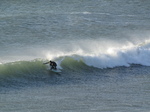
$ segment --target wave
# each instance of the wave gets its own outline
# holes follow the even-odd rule
[[[38,77],[36,78],[40,77],[40,78],[44,77],[45,73],[46,75],[48,70],[49,71],[50,68],[48,63],[47,65],[43,64],[49,60],[36,59],[35,60],[29,61],[19,61],[3,64],[0,65],[0,75],[1,79],[18,78],[31,78]],[[70,57],[63,57],[63,61],[62,58],[62,57],[58,60],[57,58],[56,62],[58,66],[56,67],[59,69],[82,69],[79,67],[83,66],[81,67],[86,67],[86,66],[83,62],[79,62]],[[56,74],[52,72],[51,72],[51,74]]]
[[[35,83],[35,82],[39,81],[39,82],[47,78],[46,77],[46,76],[41,74],[44,74],[44,66],[42,65],[40,60],[34,60],[32,61],[22,61],[14,62],[3,64],[0,65],[0,87],[5,87],[7,88],[12,87],[16,87],[23,86]]]
[[[108,68],[112,68],[121,66],[125,66],[128,67],[132,64],[138,64],[146,66],[150,66],[150,56],[149,58],[150,52],[150,42],[148,41],[146,41],[142,43],[137,45],[129,44],[127,46],[119,47],[114,47],[109,48],[104,52],[99,52],[99,51],[92,53],[94,54],[89,54],[80,49],[80,50],[75,52],[69,53],[60,53],[60,55],[54,56],[47,54],[47,59],[36,59],[29,61],[18,61],[6,63],[3,64],[2,62],[0,65],[0,76],[5,75],[3,76],[8,76],[14,74],[14,75],[19,74],[36,74],[36,72],[43,71],[45,68],[45,66],[43,66],[44,61],[53,60],[57,62],[59,70],[60,69],[64,69],[64,67],[69,67],[74,66],[70,69],[75,68],[80,69],[81,66],[91,67],[102,68],[100,69]]]
[[[59,69],[63,69],[61,74],[57,73],[55,73],[49,70],[49,66],[48,64],[46,65],[42,63],[49,61],[47,60],[37,59],[29,61],[19,61],[3,64],[0,65],[0,92],[14,89],[18,89],[31,86],[41,86],[47,84],[45,85],[62,84],[71,83],[76,81],[75,77],[76,73],[76,72],[81,73],[86,72],[83,70],[87,68],[87,67],[83,62],[79,62],[69,57],[63,57],[63,61],[62,58],[61,56],[58,61],[57,59],[56,61],[58,65],[57,68]],[[63,76],[59,76],[63,74],[66,74]],[[73,77],[71,76],[70,75],[70,74],[74,75]],[[60,61],[61,63],[58,62]]]
[[[150,66],[150,56],[149,58],[150,52],[150,41],[148,40],[144,42],[139,44],[135,45],[131,43],[128,43],[128,45],[120,47],[110,47],[107,49],[106,50],[102,49],[98,50],[97,48],[93,53],[88,53],[80,49],[77,51],[72,53],[66,54],[61,54],[61,59],[59,55],[57,60],[66,60],[66,57],[68,61],[70,57],[71,58],[74,60],[79,61],[83,63],[87,66],[90,66],[103,69],[106,68],[112,68],[122,66],[128,67],[133,64],[137,64],[145,66]],[[71,61],[68,63],[73,62]],[[74,63],[70,63],[72,64]]]
[[[149,59],[150,52],[150,48],[149,50],[150,45],[149,43],[149,45],[139,46],[132,46],[134,45],[125,46],[121,48],[109,48],[106,52],[105,54],[99,54],[92,56],[94,55],[89,56],[85,56],[83,59],[83,60],[87,65],[96,67],[101,68],[111,68],[119,66],[124,66],[128,67],[132,64],[138,64],[146,66],[150,66],[150,60],[149,62],[150,58]]]
[[[134,64],[138,65],[149,66],[150,66],[150,56],[149,58],[150,52],[150,41],[146,41],[142,43],[137,45],[130,44],[126,46],[120,47],[110,48],[108,49],[104,52],[99,52],[91,54],[86,53],[81,50],[77,52],[66,54],[65,53],[60,55],[50,57],[46,59],[37,59],[29,61],[18,61],[1,64],[0,65],[0,87],[8,88],[9,87],[20,87],[25,86],[30,84],[39,85],[45,83],[55,84],[56,83],[63,83],[64,81],[63,77],[60,77],[54,73],[47,70],[48,68],[49,70],[49,65],[42,64],[50,59],[54,60],[58,64],[57,68],[62,69],[62,74],[65,74],[65,76],[68,80],[69,83],[69,80],[70,74],[75,75],[78,73],[81,74],[86,74],[86,73],[95,71],[99,72],[99,70],[103,70],[103,68],[106,72],[108,67],[108,71],[112,68],[121,67],[119,68],[125,67],[129,67]]]

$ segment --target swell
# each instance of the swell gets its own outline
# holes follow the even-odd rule
[[[0,64],[0,75],[1,79],[20,78],[26,78],[30,79],[28,78],[40,77],[40,78],[44,77],[44,76],[47,72],[48,70],[49,72],[49,65],[47,64],[48,65],[42,64],[46,61],[49,61],[47,60],[35,59],[37,60],[27,61],[18,61],[4,64]],[[87,65],[85,65],[82,61],[78,61],[70,57],[64,57],[62,61],[62,58],[57,59],[56,61],[58,65],[57,68],[60,69],[64,69],[62,70],[68,69],[73,70],[77,70],[87,67]],[[60,61],[61,61],[61,63],[57,62]],[[53,72],[50,73],[53,74]]]
[[[83,52],[77,55],[78,54],[72,54],[59,56],[53,59],[56,61],[58,65],[58,68],[63,69],[63,70],[68,69],[68,73],[71,70],[79,70],[84,72],[84,69],[92,68],[102,68],[100,69],[108,68],[112,68],[125,66],[128,67],[133,64],[148,66],[150,66],[149,60],[149,56],[150,52],[149,47],[150,46],[149,42],[147,43],[143,43],[139,45],[135,46],[126,46],[122,48],[114,48],[106,49],[108,50],[104,53],[101,53],[97,52],[97,54],[87,54]],[[44,61],[48,61],[49,60],[38,59],[34,59],[36,60],[28,61],[19,61],[2,64],[0,64],[0,77],[4,78],[23,77],[32,77],[34,76],[39,77],[44,76],[40,74],[45,74],[45,69],[46,71],[48,66],[43,65]]]
[[[23,86],[31,84],[36,82],[41,81],[47,77],[44,74],[45,65],[44,67],[41,62],[42,61],[36,60],[32,60],[34,61],[21,61],[9,63],[3,64],[0,65],[0,87],[10,87]]]
[[[67,82],[77,80],[73,78],[76,77],[82,77],[83,74],[87,74],[85,75],[86,77],[88,73],[94,77],[93,75],[96,74],[101,74],[102,70],[107,71],[105,72],[110,71],[110,68],[115,69],[112,71],[115,71],[117,66],[120,70],[122,70],[127,67],[132,68],[133,64],[146,66],[150,66],[149,57],[150,52],[149,47],[150,46],[149,42],[146,42],[139,45],[133,46],[127,46],[123,48],[112,48],[107,50],[107,52],[103,53],[98,53],[94,55],[89,55],[83,52],[80,52],[80,54],[72,54],[59,56],[53,59],[58,63],[58,68],[62,69],[62,76],[59,76],[58,74],[48,71],[49,65],[44,65],[43,63],[49,60],[37,59],[29,61],[19,61],[2,64],[0,64],[0,87],[8,88],[9,87],[20,87],[28,85],[32,85],[51,84],[59,84]]]
[[[0,64],[0,87],[8,88],[13,87],[20,87],[28,85],[38,85],[47,83],[52,84],[60,83],[57,81],[60,80],[59,74],[49,71],[49,65],[42,64],[46,61],[49,61],[47,60],[35,59],[37,60],[27,61],[18,61],[4,64]],[[66,75],[71,73],[70,71],[74,70],[74,71],[78,69],[79,71],[79,68],[81,72],[81,68],[80,67],[84,68],[84,66],[87,67],[81,62],[79,62],[71,58],[65,58],[59,65],[58,60],[56,61],[58,65],[58,68],[63,68],[62,73],[63,71]]]

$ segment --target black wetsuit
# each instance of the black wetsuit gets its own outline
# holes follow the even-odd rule
[[[54,61],[50,61],[51,70],[52,69],[58,69],[56,67],[57,65]]]

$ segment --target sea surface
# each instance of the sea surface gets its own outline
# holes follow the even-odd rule
[[[0,3],[0,112],[150,112],[150,0],[1,0]],[[61,70],[61,73],[56,73],[49,70],[49,65],[42,64],[51,60],[57,63],[57,69]]]

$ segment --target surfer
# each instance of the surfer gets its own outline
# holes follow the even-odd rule
[[[50,61],[46,63],[43,64],[47,64],[50,63],[49,64],[51,68],[52,71],[52,69],[56,70],[57,69],[56,66],[57,66],[56,62],[50,60]]]
[[[56,66],[57,66],[56,62],[52,61],[50,61],[51,70],[54,69],[56,70],[57,69]]]

